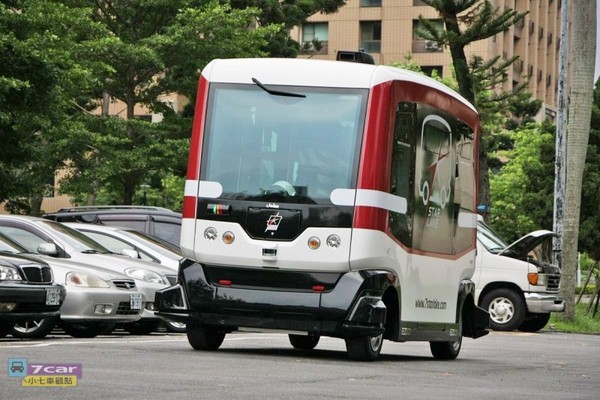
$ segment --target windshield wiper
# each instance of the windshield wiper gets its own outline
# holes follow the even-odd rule
[[[252,78],[252,81],[256,84],[262,89],[268,93],[272,95],[290,97],[306,98],[306,95],[302,94],[273,90],[268,88],[255,78]]]

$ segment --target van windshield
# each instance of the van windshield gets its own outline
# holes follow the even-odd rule
[[[481,221],[478,221],[477,228],[477,238],[486,249],[492,253],[498,253],[508,247],[508,245],[503,239],[499,237],[497,233],[493,231],[490,227]]]
[[[337,188],[355,188],[355,184],[361,134],[363,127],[368,91],[364,89],[314,88],[278,86],[268,86],[270,93],[256,85],[226,84],[213,84],[209,95],[200,180],[219,183],[222,188],[221,198],[288,203],[330,203],[331,192]],[[294,93],[294,97],[277,95],[276,91],[282,93]]]

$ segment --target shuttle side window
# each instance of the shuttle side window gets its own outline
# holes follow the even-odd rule
[[[417,103],[399,102],[396,107],[394,122],[394,133],[392,149],[392,164],[390,192],[394,195],[404,198],[407,202],[407,209],[406,214],[394,212],[389,212],[389,224],[391,233],[402,243],[408,247],[412,247],[412,216],[414,205],[414,197],[412,194],[414,190],[414,166],[417,113]]]

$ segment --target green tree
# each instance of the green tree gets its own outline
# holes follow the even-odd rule
[[[85,10],[69,8],[56,1],[33,0],[15,1],[0,3],[0,110],[0,141],[4,144],[0,149],[0,200],[9,199],[8,207],[11,211],[39,214],[43,192],[53,183],[54,171],[61,167],[73,150],[65,135],[83,128],[72,116],[78,112],[73,102],[76,98],[84,104],[88,101],[86,94],[95,83],[95,76],[104,68],[102,63],[88,62],[85,57],[105,35],[102,27],[91,20]]]
[[[490,176],[490,184],[493,201],[490,221],[493,227],[505,238],[509,241],[513,241],[533,230],[552,228],[553,201],[554,135],[555,127],[548,123],[541,124],[531,123],[514,132],[505,132],[512,144],[511,149],[499,151],[497,155],[508,160],[502,167],[499,172]]]
[[[465,47],[472,43],[488,38],[506,30],[524,17],[527,13],[521,13],[511,9],[505,9],[501,11],[493,6],[489,0],[421,0],[426,4],[437,10],[446,28],[440,29],[436,23],[420,16],[421,28],[417,33],[424,39],[431,40],[449,48],[459,93],[481,110],[482,103],[478,104],[476,96],[481,86],[481,80],[494,82],[498,82],[498,72],[510,65],[516,58],[507,61],[491,68],[498,60],[491,60],[491,64],[474,61],[475,68],[470,68],[465,51]],[[490,204],[486,141],[481,139],[479,145],[479,151],[478,204]],[[492,71],[486,76],[481,75],[485,71]]]
[[[217,1],[177,0],[75,0],[64,2],[76,7],[88,7],[90,16],[110,32],[111,38],[90,57],[98,61],[102,60],[110,65],[112,70],[103,76],[97,90],[98,97],[121,101],[125,106],[121,117],[82,117],[89,131],[72,140],[79,143],[85,151],[72,161],[73,172],[64,183],[64,190],[70,193],[89,187],[92,191],[101,185],[114,193],[111,203],[131,204],[140,185],[160,181],[159,177],[169,172],[182,173],[187,155],[187,145],[191,123],[189,119],[181,120],[179,115],[161,100],[161,96],[173,92],[185,95],[193,100],[200,71],[211,59],[220,57],[261,56],[267,55],[260,49],[267,44],[266,38],[279,30],[278,26],[268,26],[251,29],[260,10],[250,8],[234,9]],[[136,109],[142,105],[155,113],[161,113],[165,119],[157,124],[137,118]]]
[[[509,240],[515,240],[532,230],[543,229],[551,229],[553,217],[553,197],[555,127],[548,123],[530,123],[513,131],[507,131],[497,137],[502,138],[503,149],[494,154],[505,161],[497,173],[491,175],[491,192],[493,200],[491,223],[496,230]],[[597,232],[600,221],[600,204],[597,200],[600,196],[600,79],[595,86],[590,131],[583,177],[581,204],[586,205],[581,208],[578,247],[580,251],[588,254],[595,260],[600,260],[600,236]]]
[[[292,28],[299,26],[306,22],[307,18],[314,14],[318,13],[331,14],[336,12],[341,7],[346,4],[346,0],[313,0],[291,1],[267,0],[231,0],[232,7],[239,9],[244,9],[248,7],[254,7],[260,10],[257,21],[260,26],[268,26],[274,24],[283,28],[269,37],[269,41],[262,49],[272,57],[289,57],[293,58],[298,55],[300,48],[299,44],[288,35]]]

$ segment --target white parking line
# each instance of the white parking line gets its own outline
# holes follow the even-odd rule
[[[143,343],[187,342],[187,338],[184,334],[180,336],[167,336],[160,338],[131,338],[103,339],[73,340],[60,338],[55,341],[50,338],[43,342],[36,341],[32,342],[0,342],[0,350],[7,348],[13,349],[20,348],[45,347],[67,345],[106,344],[120,344]],[[226,336],[225,341],[262,340],[268,340],[283,339],[287,340],[287,334],[276,334],[272,333],[266,334],[243,334],[231,334]]]
[[[44,347],[66,345],[93,344],[117,344],[142,343],[165,342],[174,342],[187,340],[186,337],[166,337],[163,339],[143,339],[139,340],[125,339],[115,339],[107,340],[101,339],[97,340],[73,341],[69,340],[57,342],[45,342],[41,343],[37,342],[33,343],[24,343],[20,342],[14,343],[0,343],[0,349],[5,348],[16,348],[39,347]]]

